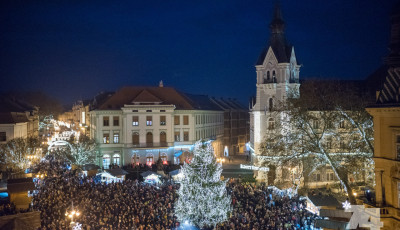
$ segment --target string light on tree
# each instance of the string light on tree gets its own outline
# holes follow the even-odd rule
[[[228,214],[231,210],[231,198],[226,192],[226,180],[222,182],[220,178],[222,171],[221,164],[217,162],[212,148],[211,143],[203,143],[199,141],[195,143],[194,152],[194,156],[190,164],[184,163],[181,171],[184,176],[178,191],[179,198],[175,206],[175,213],[178,219],[182,223],[188,223],[201,228],[204,227],[215,227],[215,225],[228,219]]]

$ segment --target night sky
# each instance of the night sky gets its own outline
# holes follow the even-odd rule
[[[157,86],[160,80],[164,80],[164,85],[174,87],[184,92],[221,97],[234,97],[245,103],[255,92],[256,77],[254,64],[269,38],[269,28],[275,0],[179,1],[133,1],[88,1],[80,0],[59,1],[49,0],[27,1],[3,0],[0,4],[0,91],[21,90],[41,90],[68,104],[79,99],[91,98],[101,90],[116,90],[126,85],[144,85]],[[319,78],[364,79],[382,64],[382,58],[387,54],[390,31],[390,11],[396,0],[334,0],[330,1],[318,0],[281,0],[281,6],[286,26],[286,37],[295,47],[296,56],[302,65],[300,78]]]

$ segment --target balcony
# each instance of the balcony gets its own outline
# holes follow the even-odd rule
[[[136,148],[165,148],[170,146],[167,142],[163,142],[161,143],[148,143],[132,144],[128,144],[127,147]]]

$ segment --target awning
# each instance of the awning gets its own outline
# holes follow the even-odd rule
[[[175,157],[180,157],[178,156],[182,155],[183,151],[179,151],[175,153],[174,156]]]

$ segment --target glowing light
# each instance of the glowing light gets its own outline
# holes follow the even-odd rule
[[[349,203],[347,199],[346,201],[342,203],[344,209],[346,210],[350,208],[351,208],[351,206],[350,201]]]

